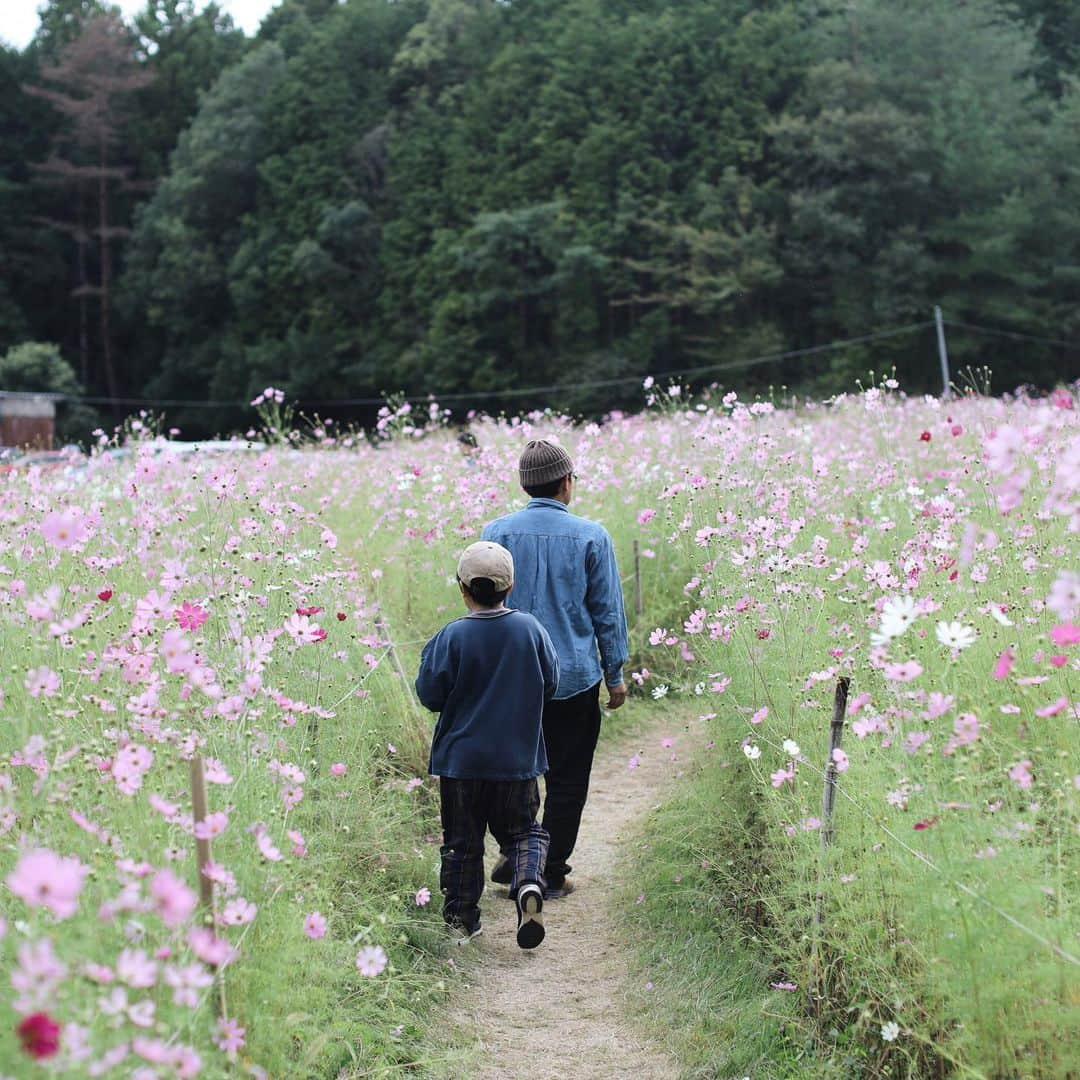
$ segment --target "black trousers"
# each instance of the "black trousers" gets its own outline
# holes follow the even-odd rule
[[[549,767],[546,777],[546,791],[542,824],[550,839],[545,873],[548,888],[559,888],[571,868],[568,860],[575,847],[583,811],[588,795],[590,775],[601,724],[601,712],[599,703],[600,683],[571,698],[547,701],[543,714],[543,730]]]

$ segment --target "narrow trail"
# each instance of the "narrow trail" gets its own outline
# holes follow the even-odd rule
[[[669,711],[631,733],[601,744],[593,769],[590,793],[572,862],[575,893],[545,905],[546,940],[534,951],[524,952],[515,945],[515,906],[504,898],[505,889],[489,884],[482,899],[484,934],[466,947],[476,954],[463,965],[469,973],[446,1017],[457,1043],[475,1046],[467,1061],[441,1062],[426,1075],[501,1078],[600,1080],[636,1075],[641,1080],[662,1080],[679,1076],[678,1064],[646,1039],[625,1014],[622,1001],[628,984],[629,947],[619,926],[617,896],[626,890],[620,856],[635,836],[642,816],[662,799],[698,744],[705,740],[701,723]],[[631,771],[627,761],[637,754],[641,763]],[[666,736],[675,739],[672,749],[660,746]],[[495,845],[488,837],[489,871]]]

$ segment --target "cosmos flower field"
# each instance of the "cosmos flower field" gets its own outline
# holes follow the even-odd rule
[[[1080,853],[1080,410],[1068,389],[1046,398],[912,399],[887,385],[825,404],[742,403],[734,394],[691,400],[653,388],[653,409],[584,426],[548,415],[472,422],[480,450],[466,457],[437,405],[418,417],[403,406],[385,410],[378,446],[322,425],[290,440],[281,409],[262,409],[267,443],[194,453],[136,423],[66,469],[12,471],[0,477],[0,965],[0,1071],[88,1076],[351,1075],[379,1065],[422,1061],[425,1020],[436,1014],[455,972],[439,927],[433,783],[425,774],[429,724],[407,689],[420,644],[459,609],[451,575],[458,550],[491,518],[520,502],[513,464],[526,437],[556,437],[569,448],[582,481],[573,509],[603,521],[613,533],[630,596],[633,542],[639,544],[644,614],[633,618],[635,710],[666,697],[709,728],[708,782],[729,785],[753,858],[725,878],[722,844],[698,854],[721,897],[734,885],[756,899],[755,927],[776,955],[775,995],[792,1014],[843,1027],[899,1070],[1061,1076],[1080,1066],[1080,920],[1075,901]],[[831,757],[838,780],[834,843],[823,847],[821,796],[837,677],[852,680],[843,744]],[[192,801],[203,777],[206,810]]]

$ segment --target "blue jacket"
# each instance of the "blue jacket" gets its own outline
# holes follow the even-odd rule
[[[555,693],[559,679],[559,662],[548,633],[533,616],[506,608],[499,610],[474,612],[449,623],[424,646],[415,685],[418,697],[427,708],[440,713],[433,737],[429,769],[432,775],[462,779],[522,780],[546,773],[548,765],[542,731],[543,704]]]
[[[622,666],[628,660],[628,639],[621,584],[611,538],[604,526],[570,513],[564,503],[550,498],[534,498],[521,510],[487,524],[481,538],[502,544],[513,554],[516,580],[506,604],[535,615],[549,633],[559,657],[560,677],[556,699],[570,698],[597,684],[602,677],[609,687],[623,682]]]

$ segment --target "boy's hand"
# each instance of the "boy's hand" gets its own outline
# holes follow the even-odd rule
[[[606,705],[607,710],[613,710],[617,709],[625,703],[627,696],[627,688],[625,682],[622,682],[616,686],[608,686],[609,699]]]

